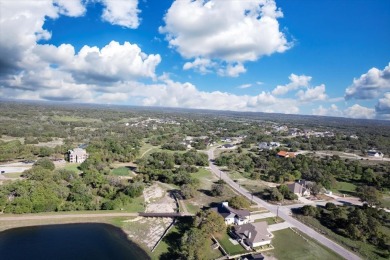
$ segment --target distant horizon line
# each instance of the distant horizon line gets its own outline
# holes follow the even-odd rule
[[[107,107],[111,106],[114,107],[129,107],[142,109],[157,110],[165,109],[166,110],[186,110],[189,112],[194,111],[201,111],[219,113],[227,113],[248,114],[279,115],[295,117],[307,117],[332,119],[345,120],[364,121],[368,121],[372,122],[375,121],[383,123],[390,125],[390,120],[374,118],[373,119],[361,118],[355,118],[339,116],[320,115],[306,114],[292,114],[277,112],[250,111],[227,110],[213,109],[199,108],[177,107],[158,106],[154,106],[126,104],[98,103],[80,102],[69,101],[55,100],[38,100],[20,99],[6,98],[0,97],[0,101],[22,103],[38,103],[56,105],[73,105]]]

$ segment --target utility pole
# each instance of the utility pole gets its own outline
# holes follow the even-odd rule
[[[277,223],[278,219],[279,207],[281,204],[282,203],[278,203],[277,208],[277,214],[275,219],[275,223]]]

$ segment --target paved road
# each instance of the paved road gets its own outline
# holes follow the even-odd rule
[[[244,196],[273,213],[284,219],[287,223],[296,228],[310,237],[314,239],[323,245],[329,248],[340,255],[346,259],[350,260],[354,260],[361,259],[357,255],[353,253],[336,243],[317,232],[311,228],[302,223],[290,216],[289,217],[290,209],[285,207],[270,204],[253,195],[248,191],[244,188],[240,186],[236,183],[225,173],[219,170],[212,162],[214,159],[214,147],[213,149],[208,150],[209,166],[212,172],[216,175],[222,179],[228,184],[235,190]]]

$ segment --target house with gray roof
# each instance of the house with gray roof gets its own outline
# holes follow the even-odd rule
[[[290,191],[298,196],[308,196],[310,195],[310,191],[309,187],[305,184],[305,182],[302,183],[298,182],[294,182],[296,183],[287,184],[287,186]],[[309,183],[308,181],[307,183]],[[310,183],[312,183],[311,181]]]
[[[261,222],[249,223],[247,224],[236,226],[233,229],[234,234],[236,235],[239,242],[243,242],[249,246],[253,248],[265,245],[270,244],[273,237],[273,234],[268,230],[268,226],[267,222],[263,221]]]

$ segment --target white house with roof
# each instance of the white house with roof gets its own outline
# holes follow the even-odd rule
[[[367,151],[367,155],[371,157],[383,158],[384,154],[382,152],[372,149],[374,150],[369,150]]]
[[[227,225],[241,225],[249,223],[250,219],[250,212],[247,210],[240,210],[232,208],[228,205],[228,202],[223,202],[217,207],[211,209],[215,211],[218,213],[224,218],[226,226]]]
[[[68,161],[72,163],[81,163],[85,161],[88,157],[89,156],[85,149],[80,148],[76,148],[72,150],[68,150],[67,154],[68,158]]]

